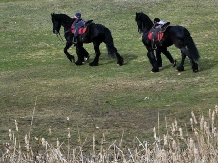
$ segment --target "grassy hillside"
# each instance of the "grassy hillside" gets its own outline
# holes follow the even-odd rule
[[[104,135],[109,142],[120,139],[123,134],[123,143],[130,145],[134,144],[136,136],[143,140],[151,140],[153,127],[158,127],[161,134],[165,125],[165,116],[170,122],[175,119],[184,124],[189,120],[191,110],[198,115],[217,104],[218,69],[217,40],[217,2],[212,0],[206,1],[200,0],[196,1],[182,0],[142,0],[115,0],[111,1],[103,0],[85,0],[81,1],[69,0],[24,1],[20,0],[1,0],[0,5],[0,43],[0,101],[0,136],[1,144],[8,140],[8,129],[15,131],[14,121],[18,121],[20,141],[22,141],[26,133],[31,132],[32,137],[43,137],[55,142],[57,138],[61,141],[66,141],[69,127],[71,132],[73,145],[77,145],[81,142],[88,142],[92,140],[92,134],[95,133],[98,141]],[[152,19],[156,17],[170,21],[172,25],[181,25],[187,27],[193,37],[201,56],[198,73],[193,73],[187,58],[185,65],[185,72],[177,73],[163,55],[164,69],[159,73],[150,73],[151,67],[146,55],[146,50],[141,41],[141,36],[137,31],[137,27],[134,20],[136,12],[145,12]],[[51,13],[63,13],[73,16],[76,11],[80,11],[84,20],[92,19],[97,23],[101,23],[111,30],[116,48],[123,57],[125,63],[122,67],[116,66],[116,61],[108,57],[105,45],[101,45],[101,56],[98,67],[90,67],[87,63],[81,66],[77,66],[69,62],[63,52],[64,46],[52,32]],[[172,46],[169,50],[179,63],[181,58],[179,50]],[[90,61],[94,58],[93,44],[83,45],[91,55]],[[75,50],[72,46],[70,52],[75,55]],[[53,131],[49,135],[49,128]],[[37,143],[33,139],[30,143]],[[79,136],[82,141],[77,141]],[[158,112],[159,114],[159,126],[158,122]]]

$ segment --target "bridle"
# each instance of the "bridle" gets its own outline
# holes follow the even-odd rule
[[[55,33],[59,40],[60,40],[60,42],[62,42],[62,44],[64,44],[64,41],[59,32],[55,29]],[[57,28],[57,26],[55,25],[55,28]],[[56,23],[55,23],[56,24]]]

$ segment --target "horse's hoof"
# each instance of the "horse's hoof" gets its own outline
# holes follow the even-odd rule
[[[182,72],[180,71],[184,71],[184,67],[183,66],[179,66],[178,68],[177,66],[177,71]]]
[[[75,63],[75,59],[73,57],[71,60],[72,63]]]
[[[98,66],[98,62],[97,64],[92,62],[88,64],[91,66]]]
[[[69,61],[73,63],[75,63],[75,57],[71,55],[71,56],[68,57]]]
[[[154,73],[155,72],[159,72],[159,68],[152,68],[151,72]]]
[[[85,62],[89,60],[90,56],[88,54],[88,56],[84,58],[84,60]]]
[[[118,65],[121,66],[122,66],[124,62],[123,59],[122,60],[117,62]]]
[[[77,65],[83,65],[83,63],[82,62],[78,62],[78,61],[74,63]]]
[[[193,72],[196,72],[194,73],[198,72],[198,64],[197,63],[193,65],[192,68]]]
[[[122,63],[117,63],[118,66],[122,66],[124,64]]]

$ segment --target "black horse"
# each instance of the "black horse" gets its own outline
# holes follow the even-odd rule
[[[122,65],[123,65],[123,59],[117,51],[117,49],[115,48],[112,36],[110,30],[104,26],[100,24],[91,23],[87,28],[87,31],[83,34],[78,36],[78,40],[76,45],[75,43],[76,48],[76,52],[78,57],[78,61],[77,59],[76,63],[73,55],[69,54],[68,49],[72,46],[73,42],[73,34],[71,31],[71,27],[73,23],[76,19],[72,18],[65,14],[58,14],[52,13],[51,16],[52,21],[53,25],[53,33],[58,35],[61,27],[62,25],[64,28],[64,34],[66,41],[66,45],[64,49],[64,52],[69,60],[77,65],[82,65],[83,61],[84,61],[84,57],[88,58],[89,57],[89,53],[84,49],[83,44],[84,43],[89,43],[93,42],[95,53],[96,55],[93,61],[88,65],[93,66],[98,66],[99,59],[101,52],[100,54],[99,46],[103,41],[106,45],[108,52],[109,55],[114,58],[116,57],[117,59],[117,64]]]
[[[165,31],[164,34],[161,44],[162,45],[157,45],[157,49],[158,47],[159,46],[168,47],[174,44],[175,46],[181,50],[182,59],[180,64],[177,68],[178,71],[184,71],[184,62],[187,55],[189,57],[193,72],[197,72],[198,70],[198,64],[195,62],[199,60],[200,56],[197,49],[195,44],[189,32],[185,27],[179,26],[168,26]],[[154,45],[153,47],[152,42],[148,37],[148,33],[154,25],[152,21],[146,14],[142,13],[143,12],[139,13],[136,12],[135,22],[136,20],[138,27],[138,32],[142,33],[143,31],[142,41],[145,46],[146,46],[147,50],[147,55],[152,66],[152,72],[157,72],[159,71],[156,58],[154,54]]]

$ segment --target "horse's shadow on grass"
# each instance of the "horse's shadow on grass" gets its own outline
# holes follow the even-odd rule
[[[202,58],[197,62],[199,67],[199,72],[201,72],[212,69],[216,64],[217,66],[218,60],[214,59]],[[187,59],[184,65],[185,69],[185,71],[189,69],[191,69],[190,63],[191,62]],[[172,68],[172,64],[168,64],[164,66],[163,65],[163,69],[167,69]],[[180,61],[180,60],[177,60],[177,65],[176,63],[175,70],[178,65],[179,67]]]
[[[103,65],[107,64],[105,65],[116,63],[117,61],[117,59],[116,58],[112,58],[109,56],[105,56],[105,53],[104,55],[103,53],[104,56],[100,57],[100,59],[99,66]],[[138,56],[131,54],[121,54],[121,55],[123,58],[124,59],[123,66],[126,65],[130,64],[128,63],[135,59],[139,57]],[[93,54],[89,59],[90,60],[86,61],[86,64],[88,64],[93,61],[93,56],[92,58]]]
[[[197,62],[199,67],[199,72],[201,72],[212,69],[218,64],[218,60],[216,59],[202,58]],[[100,58],[99,66],[105,65],[112,64],[116,63],[116,58],[111,58],[106,56]],[[121,56],[123,57],[124,61],[123,66],[127,65],[133,60],[137,59],[138,57],[137,55],[131,54],[122,54]],[[177,60],[177,63],[175,67],[172,67],[172,64],[169,63],[163,66],[163,70],[166,69],[174,68],[176,72],[176,67],[179,66],[180,62],[180,60]],[[185,71],[190,69],[191,71],[191,67],[189,59],[188,58],[185,62],[184,67],[185,67]],[[88,64],[93,61],[93,60],[92,56],[85,64]]]
[[[217,59],[201,58],[198,63],[199,65],[199,71],[204,71],[209,70],[214,68],[212,67],[215,67],[217,65],[218,61]]]
[[[133,60],[137,59],[139,57],[133,54],[127,54],[123,56],[125,56],[125,62],[124,60],[125,64],[127,64]]]

